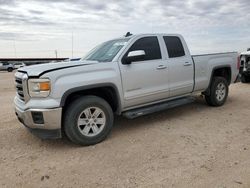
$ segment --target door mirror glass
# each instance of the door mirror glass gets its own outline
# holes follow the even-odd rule
[[[144,60],[145,55],[146,55],[144,50],[138,50],[134,51],[130,51],[125,59],[126,60],[122,63],[125,64],[131,64],[131,63],[136,61],[140,61]]]

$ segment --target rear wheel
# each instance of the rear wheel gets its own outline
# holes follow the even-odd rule
[[[210,95],[206,95],[205,98],[208,105],[213,106],[222,106],[225,102],[227,98],[228,94],[228,84],[226,79],[222,77],[214,77],[211,84],[210,89]]]
[[[113,124],[113,112],[110,106],[106,101],[99,97],[93,96],[85,96],[75,100],[67,109],[65,113],[64,124],[64,129],[67,136],[71,141],[77,144],[84,145],[91,145],[96,144],[104,140],[110,132],[112,128]]]

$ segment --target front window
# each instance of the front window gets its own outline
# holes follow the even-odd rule
[[[102,62],[109,62],[113,60],[113,59],[124,46],[126,45],[130,38],[123,38],[125,39],[110,40],[112,41],[105,42],[102,44],[93,49],[85,58],[82,59],[86,60]]]
[[[162,58],[161,54],[160,47],[158,40],[159,39],[155,36],[150,36],[148,37],[144,37],[137,40],[130,48],[125,55],[124,58],[127,57],[128,53],[132,51],[142,50],[146,52],[145,53],[144,61],[151,60],[161,59]]]

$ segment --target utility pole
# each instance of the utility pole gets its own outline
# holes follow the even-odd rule
[[[55,50],[55,54],[56,58],[58,58],[58,54],[57,50]]]
[[[73,59],[74,52],[73,54],[74,47],[73,49],[74,42],[73,44],[74,40],[73,35],[73,30],[72,33],[72,38],[71,36],[72,44],[72,50],[71,48],[72,52],[72,55],[71,53],[72,57]]]
[[[13,40],[14,53],[15,59],[17,57],[16,54],[16,46],[15,37]]]

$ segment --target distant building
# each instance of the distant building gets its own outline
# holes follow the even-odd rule
[[[0,63],[5,63],[5,62],[14,64],[17,63],[23,63],[28,66],[28,65],[41,64],[47,63],[58,62],[69,60],[69,58],[0,58]]]

